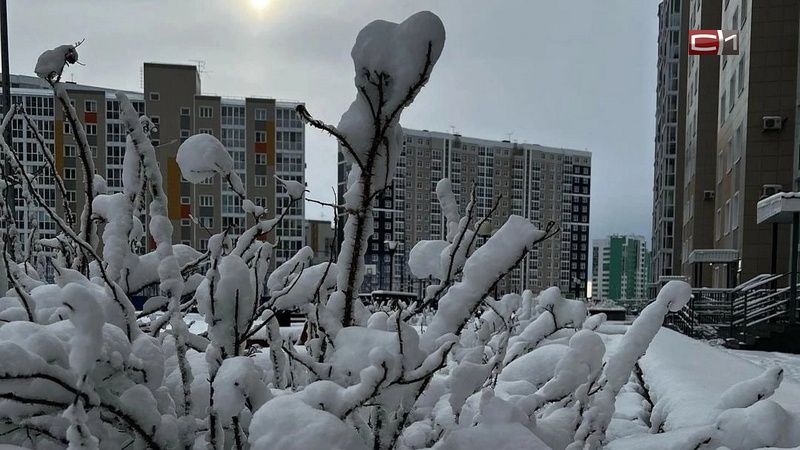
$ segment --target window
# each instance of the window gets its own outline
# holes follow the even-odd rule
[[[159,101],[160,99],[160,93],[156,92],[151,92],[149,95],[150,100],[153,101]]]
[[[266,187],[267,184],[266,179],[267,177],[264,175],[256,175],[255,178],[255,186],[258,187]]]
[[[72,145],[65,145],[64,148],[64,156],[67,157],[75,157],[76,155],[76,147]]]
[[[63,134],[72,134],[71,129],[70,123],[68,121],[64,121],[63,124]]]
[[[737,75],[734,73],[729,81],[729,89],[730,95],[728,108],[729,112],[733,110],[735,103],[736,95],[733,94],[736,92],[736,87]]]
[[[214,226],[213,224],[214,222],[212,217],[200,217],[199,220],[200,225],[206,228],[213,228]]]
[[[734,30],[738,30],[739,28],[739,10],[737,9],[734,13],[732,17],[732,24],[731,29]]]
[[[201,251],[206,251],[208,248],[208,239],[200,239],[199,242],[199,246]]]
[[[199,117],[202,118],[213,118],[213,108],[210,106],[200,106],[199,111]]]
[[[264,154],[255,154],[255,164],[259,165],[263,165],[266,164],[266,155]]]
[[[187,218],[183,218],[182,220],[181,218],[181,226],[184,227],[190,227],[191,225],[191,220]]]
[[[183,116],[189,116],[191,112],[190,108],[188,107],[181,107],[180,110],[180,115]]]
[[[180,134],[181,138],[189,138],[191,133],[190,130],[182,129],[181,131],[180,129]]]
[[[91,154],[94,159],[96,159],[98,155],[98,150],[96,146],[90,146],[89,149]]]
[[[86,100],[84,106],[85,112],[97,112],[97,102],[93,100]]]
[[[745,54],[741,54],[738,66],[738,94],[741,94],[743,92],[745,83]]]
[[[201,128],[198,130],[200,134],[206,134],[213,135],[213,130],[209,128]]]
[[[744,143],[743,124],[740,124],[735,131],[734,139],[733,152],[733,162],[734,164],[740,160]]]
[[[739,190],[733,196],[731,203],[731,229],[734,230],[739,227]]]
[[[748,0],[742,0],[741,5],[741,24],[744,25],[744,24],[747,20],[748,16]],[[698,4],[700,3],[699,1]]]
[[[184,205],[189,205],[190,203],[190,197],[186,196],[182,196],[180,199],[181,204]]]
[[[727,235],[730,233],[731,229],[732,222],[731,221],[731,204],[730,200],[725,203],[724,208],[724,217],[725,223],[724,234]]]
[[[266,109],[262,108],[255,108],[254,111],[254,119],[257,121],[266,121],[267,119],[267,113]]]
[[[726,96],[727,98],[727,93],[723,93],[721,98],[720,101],[720,124],[724,122],[726,117],[727,107],[727,101]]]
[[[76,169],[67,167],[65,168],[64,169],[64,179],[67,180],[75,180],[76,178]]]
[[[213,200],[213,196],[209,195],[201,195],[199,198],[201,207],[213,207],[214,203]]]
[[[266,132],[264,131],[256,131],[255,134],[255,142],[260,143],[265,143],[266,141]]]
[[[157,126],[161,125],[160,124],[160,116],[151,116],[150,118],[153,124]]]
[[[89,135],[93,136],[97,135],[97,125],[95,124],[86,124],[86,134]]]

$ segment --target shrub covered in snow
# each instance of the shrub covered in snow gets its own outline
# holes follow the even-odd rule
[[[364,275],[364,257],[373,226],[373,200],[390,184],[402,147],[400,117],[428,80],[444,46],[445,30],[437,15],[423,11],[398,24],[375,20],[361,31],[351,52],[355,68],[356,98],[335,127],[315,118],[302,106],[297,111],[308,124],[334,135],[352,166],[343,205],[334,206],[348,214],[338,261],[312,265],[312,249],[306,248],[272,271],[273,244],[263,239],[281,222],[283,211],[273,217],[250,201],[225,147],[210,135],[197,135],[182,143],[176,160],[189,183],[219,175],[242,200],[243,209],[256,223],[233,242],[227,230],[210,238],[206,253],[172,244],[173,229],[167,214],[167,198],[149,134],[154,124],[138,115],[123,93],[117,94],[127,132],[122,194],[107,194],[103,180],[96,176],[83,129],[57,76],[74,47],[65,46],[43,53],[35,72],[50,82],[75,129],[84,173],[86,205],[75,232],[72,219],[56,216],[37,190],[36,174],[29,174],[5,141],[1,150],[14,169],[0,184],[21,183],[26,202],[42,206],[58,225],[58,238],[19,245],[12,216],[2,203],[4,247],[0,276],[0,443],[36,448],[267,449],[295,450],[332,449],[596,449],[610,442],[608,431],[619,394],[636,396],[624,389],[667,313],[681,308],[690,295],[687,284],[672,281],[628,330],[609,357],[599,331],[605,316],[588,317],[584,303],[565,299],[557,288],[491,298],[494,286],[540,242],[558,231],[551,225],[542,231],[525,218],[513,216],[480,247],[476,230],[491,217],[478,217],[474,192],[462,215],[448,180],[440,181],[436,190],[446,221],[446,239],[419,242],[411,252],[409,265],[416,277],[436,279],[419,302],[396,310],[369,312],[357,297]],[[717,422],[696,432],[701,444],[746,448],[725,434],[753,417],[769,417],[781,424],[795,420],[777,405],[764,401],[780,383],[782,373],[771,371],[721,397]],[[283,338],[275,313],[298,308],[307,318],[306,339],[299,345]],[[191,333],[183,316],[195,306],[208,324],[206,333]],[[30,262],[49,258],[56,272],[54,285],[43,282]],[[137,313],[129,298],[152,285],[160,289]],[[305,185],[278,179],[294,202],[305,201]],[[790,433],[770,443],[756,435],[746,445],[800,444]],[[137,255],[145,225],[156,248],[151,254]],[[3,129],[16,114],[28,118],[19,105],[4,116]],[[52,153],[39,138],[40,148],[54,172]],[[257,333],[267,346],[260,349],[247,344]]]

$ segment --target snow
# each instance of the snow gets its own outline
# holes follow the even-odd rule
[[[182,143],[178,149],[176,160],[185,179],[191,183],[199,183],[218,173],[225,176],[232,172],[233,161],[229,153],[219,140],[212,135],[202,133],[191,136]]]
[[[242,202],[242,208],[246,213],[251,214],[256,217],[260,217],[266,213],[266,208],[255,205],[252,201],[248,199],[244,199]]]
[[[783,369],[785,378],[795,382],[800,383],[800,355],[775,352],[730,349],[723,347],[716,347],[720,350],[731,354],[748,361],[756,365],[766,368],[779,367]]]
[[[285,180],[280,178],[275,174],[274,177],[284,188],[289,196],[291,200],[298,200],[302,198],[304,194],[307,190],[304,184],[297,181],[291,180]]]
[[[76,372],[84,376],[90,372],[99,356],[103,343],[103,326],[105,322],[103,311],[86,287],[76,284],[69,284],[62,291],[64,305],[69,309],[69,318],[74,325],[76,331],[72,339],[69,359],[71,368]]]
[[[536,228],[529,220],[519,216],[512,215],[502,227],[481,247],[474,252],[465,265],[462,281],[455,283],[440,300],[437,313],[422,336],[422,347],[428,351],[432,351],[436,340],[449,333],[457,332],[483,297],[500,277],[515,265],[520,256],[526,253],[536,240],[544,236],[544,232]]]
[[[654,412],[654,427],[662,424],[665,430],[679,429],[697,425],[713,423],[718,413],[717,407],[727,390],[738,383],[753,379],[765,373],[762,368],[726,352],[714,348],[701,341],[697,341],[666,328],[661,328],[640,363],[650,390],[658,398]],[[790,380],[784,380],[771,398],[791,413],[800,415],[800,384]]]
[[[478,426],[458,429],[449,435],[440,446],[434,447],[435,450],[483,450],[487,449],[498,450],[552,450],[526,427],[517,423],[509,424],[479,424]]]
[[[249,441],[253,450],[367,450],[366,446],[355,430],[330,413],[313,408],[294,395],[288,395],[275,398],[267,403],[254,414],[249,430]]]
[[[364,276],[364,257],[373,227],[374,196],[391,182],[403,144],[400,117],[424,85],[442,51],[446,35],[440,19],[423,11],[398,24],[377,20],[361,30],[352,51],[357,95],[336,128],[314,120],[341,141],[345,159],[352,164],[343,205],[348,216],[338,263],[311,265],[315,253],[307,246],[273,271],[273,245],[255,238],[274,232],[281,218],[267,219],[264,208],[249,201],[226,148],[211,135],[192,136],[179,147],[177,160],[184,177],[194,184],[219,174],[240,197],[243,211],[256,223],[235,244],[226,232],[211,236],[207,254],[176,245],[156,153],[149,139],[153,121],[139,116],[122,93],[118,95],[127,132],[122,194],[108,194],[104,179],[95,175],[86,186],[94,218],[104,220],[102,259],[89,264],[89,277],[56,261],[56,284],[49,285],[25,272],[35,266],[21,263],[15,250],[9,269],[16,287],[0,299],[0,374],[0,438],[3,443],[53,449],[38,432],[8,429],[21,418],[81,448],[232,448],[234,435],[248,441],[253,449],[528,449],[573,450],[671,448],[749,450],[759,447],[800,445],[800,386],[791,380],[793,370],[780,368],[766,355],[753,356],[769,370],[662,328],[663,317],[687,303],[692,291],[687,283],[671,281],[631,325],[605,323],[605,314],[589,316],[584,302],[565,299],[558,287],[491,298],[491,290],[546,235],[527,219],[514,215],[477,250],[475,244],[481,222],[476,201],[468,203],[462,216],[450,179],[441,180],[435,188],[446,222],[445,239],[419,242],[411,251],[409,265],[414,276],[439,279],[426,290],[426,301],[439,299],[437,312],[395,311],[371,313],[355,298]],[[144,236],[144,194],[150,195],[148,231],[156,243],[156,251],[139,257],[131,246]],[[43,78],[60,75],[67,58],[51,50],[40,57]],[[160,292],[146,300],[147,311],[137,318],[126,296],[158,285]],[[273,312],[297,309],[307,316],[303,325],[280,329]],[[302,183],[275,177],[292,201],[303,201],[306,190]],[[67,229],[64,236],[41,243],[57,250],[78,240]],[[85,215],[81,243],[100,249]],[[193,293],[199,313],[186,313],[186,298]],[[310,338],[302,345],[291,345],[302,331]],[[195,274],[185,275],[180,271],[202,263]],[[247,339],[266,345],[264,349],[245,344]],[[56,88],[58,99],[66,99],[65,90]]]
[[[61,76],[63,70],[67,63],[73,64],[78,61],[78,53],[75,45],[68,45],[61,45],[53,49],[45,51],[38,57],[34,72],[41,78],[45,80],[53,79],[53,75]]]
[[[228,423],[232,417],[237,416],[249,403],[254,411],[261,407],[271,396],[266,386],[262,382],[263,374],[252,358],[244,357],[233,357],[225,360],[219,370],[214,380],[214,404],[224,422]]]

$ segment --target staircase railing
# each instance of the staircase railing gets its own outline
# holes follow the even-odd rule
[[[729,337],[745,338],[749,334],[756,333],[756,329],[760,324],[781,323],[785,320],[790,294],[788,285],[789,274],[764,274],[756,277],[732,289],[694,288],[692,298],[681,310],[667,315],[664,325],[689,336],[706,338]]]
[[[745,289],[738,290],[732,304],[732,311],[730,327],[731,331],[731,336],[740,338],[741,341],[746,341],[748,335],[758,335],[757,326],[770,323],[779,324],[785,322],[787,317],[787,309],[791,294],[791,289],[786,285],[789,278],[789,274],[781,274],[771,276],[747,285]],[[784,287],[775,287],[782,283]]]

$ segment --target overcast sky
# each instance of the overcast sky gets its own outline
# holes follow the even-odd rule
[[[203,93],[227,96],[261,96],[304,101],[313,115],[335,124],[355,96],[350,50],[361,27],[378,18],[399,22],[418,10],[428,9],[440,15],[448,32],[444,50],[429,83],[401,119],[402,126],[448,132],[452,126],[463,135],[491,139],[507,139],[509,133],[520,142],[592,151],[591,237],[595,239],[614,233],[636,233],[650,237],[653,170],[658,0],[105,0],[18,0],[9,2],[11,72],[32,75],[36,59],[44,49],[86,38],[78,53],[86,66],[71,66],[64,75],[79,83],[140,91],[140,69],[144,61],[187,64],[204,59]],[[307,135],[307,178],[312,197],[331,199],[330,187],[336,185],[336,142],[309,128]],[[332,217],[330,212],[308,204],[308,218]]]

